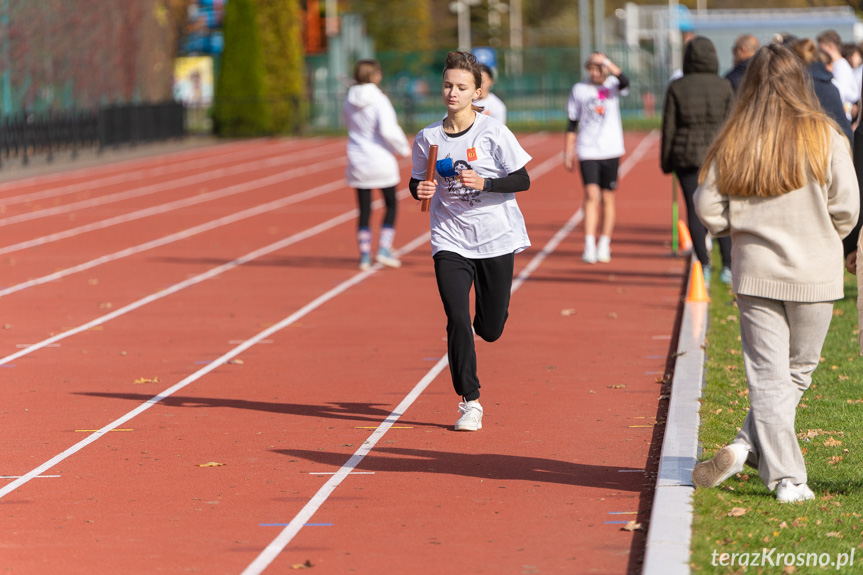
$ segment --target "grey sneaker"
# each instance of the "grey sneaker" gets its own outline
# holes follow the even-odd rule
[[[477,400],[464,402],[459,403],[459,412],[462,414],[456,423],[454,429],[457,431],[476,431],[482,428],[482,422],[483,408]]]
[[[697,463],[692,473],[693,485],[697,488],[717,486],[730,477],[742,471],[749,451],[746,445],[739,443],[733,443],[718,450],[714,456],[709,460]]]
[[[721,270],[719,278],[722,283],[727,285],[732,283],[732,273],[731,268],[727,266],[723,266]]]
[[[370,269],[372,266],[372,260],[370,254],[366,253],[362,253],[359,265],[359,269],[363,271]]]
[[[781,503],[790,503],[814,499],[815,495],[808,487],[805,483],[799,484],[793,484],[789,478],[783,478],[776,489],[776,494],[777,500]]]

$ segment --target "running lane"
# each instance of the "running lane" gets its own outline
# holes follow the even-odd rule
[[[8,393],[4,420],[4,476],[26,475],[54,457],[57,463],[0,496],[2,509],[0,566],[21,573],[256,572],[262,554],[311,502],[316,511],[259,572],[282,572],[308,564],[323,573],[445,572],[457,567],[474,573],[579,572],[636,573],[642,534],[620,530],[620,517],[644,519],[650,500],[649,454],[659,402],[658,372],[664,371],[680,291],[683,263],[667,257],[667,182],[657,177],[655,143],[646,133],[628,137],[634,156],[619,192],[619,222],[611,264],[589,266],[580,262],[580,232],[567,232],[577,221],[581,185],[560,167],[558,134],[523,136],[532,156],[533,187],[519,197],[535,247],[517,257],[518,285],[505,335],[497,344],[478,344],[485,416],[481,433],[453,433],[457,400],[440,361],[445,352],[444,327],[425,236],[428,221],[410,198],[402,201],[396,244],[408,248],[402,269],[356,272],[352,191],[345,189],[108,264],[82,276],[37,286],[0,300],[0,311],[25,310],[0,336],[4,351],[18,350],[20,321],[38,326],[26,335],[79,325],[165,287],[202,273],[278,241],[296,237],[296,241],[79,333],[16,359],[12,367],[0,367]],[[401,403],[406,409],[379,438],[374,431]],[[343,467],[368,441],[375,444],[352,470]],[[353,470],[323,498],[321,490],[336,474]],[[150,406],[111,430],[104,428],[141,405]],[[425,379],[428,385],[407,404],[402,401]],[[61,250],[45,259],[62,268]],[[118,225],[116,241],[129,245]],[[232,353],[252,337],[255,345]],[[291,191],[312,189],[311,181]],[[326,181],[340,177],[336,167]]]

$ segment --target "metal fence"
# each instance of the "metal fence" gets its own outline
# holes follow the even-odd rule
[[[566,105],[572,85],[585,77],[584,61],[577,47],[567,48],[532,48],[518,51],[500,50],[498,54],[497,76],[493,90],[507,105],[507,123],[514,127],[566,126]],[[441,76],[447,51],[408,53],[377,53],[385,74],[381,88],[389,96],[405,129],[412,132],[441,118],[446,113],[441,98]],[[642,49],[620,46],[608,48],[608,54],[632,80],[629,95],[621,99],[621,112],[624,117],[650,117],[658,113],[672,70],[651,53]],[[341,110],[343,100],[351,83],[350,72],[333,76],[326,56],[307,59],[311,106],[309,124],[312,129],[335,130],[344,128]]]
[[[68,153],[75,158],[79,151],[87,148],[101,150],[110,147],[182,138],[185,134],[185,112],[182,105],[172,101],[158,104],[137,104],[110,106],[94,110],[74,110],[6,115],[0,119],[0,164],[14,158],[26,165],[32,156],[42,156],[50,162],[56,153]]]

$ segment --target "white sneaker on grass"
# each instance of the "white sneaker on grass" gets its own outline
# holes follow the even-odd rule
[[[462,414],[456,423],[454,429],[457,431],[476,431],[482,428],[482,422],[483,408],[477,400],[459,403],[459,412]]]
[[[776,489],[776,494],[777,500],[781,503],[790,503],[814,499],[815,495],[805,483],[799,484],[793,484],[789,478],[783,478]]]
[[[749,452],[748,447],[741,443],[733,443],[718,450],[710,460],[697,463],[692,473],[693,484],[696,488],[715,487],[730,477],[742,471]]]

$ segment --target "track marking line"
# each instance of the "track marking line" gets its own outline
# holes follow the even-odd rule
[[[60,478],[63,476],[59,475],[39,475],[34,478]],[[17,479],[22,477],[24,476],[0,476],[0,479]]]
[[[0,290],[0,297],[35,286],[59,280],[70,275],[91,269],[101,265],[192,237],[206,232],[309,199],[317,197],[334,191],[343,188],[345,182],[341,179],[290,196],[248,208],[192,227],[109,254],[104,255],[71,267]]]
[[[342,158],[313,165],[313,169],[309,167],[293,169],[270,176],[231,186],[209,193],[192,196],[146,208],[44,236],[0,248],[0,254],[6,254],[76,236],[85,233],[169,212],[174,210],[247,192],[263,187],[280,183],[295,176],[322,170],[344,161]]]
[[[379,426],[355,426],[355,429],[378,429]],[[411,426],[392,426],[391,429],[412,429],[415,427]]]
[[[260,341],[264,340],[375,274],[384,267],[380,264],[375,264],[368,270],[359,272],[313,300],[298,310],[223,354],[217,359],[118,418],[92,433],[88,436],[14,481],[0,489],[0,499],[22,486],[37,476],[80,451],[106,434],[118,428],[135,417],[201,378],[256,344]],[[292,243],[315,233],[324,226],[331,227],[342,222],[355,219],[355,211],[351,211],[291,237],[251,253],[230,263],[214,269],[228,269],[244,263],[279,244]],[[426,232],[395,252],[395,255],[400,256],[428,243],[431,232]],[[152,296],[125,307],[124,313],[153,301]],[[179,290],[165,290],[154,295],[162,297],[168,292],[172,293]],[[205,280],[209,273],[200,275],[197,282]],[[113,313],[93,321],[105,321]],[[85,324],[74,331],[82,331],[90,324]]]
[[[165,182],[159,182],[105,195],[6,217],[0,219],[0,227],[66,213],[85,208],[100,206],[159,193],[182,187],[224,178],[228,176],[237,175],[262,169],[292,163],[297,159],[294,155],[284,155],[251,162],[227,168],[205,171]],[[313,165],[343,162],[343,158],[311,164]],[[306,156],[316,157],[307,152]],[[89,189],[84,181],[85,189]],[[306,167],[293,169],[302,170]]]
[[[334,475],[338,472],[311,472],[307,474],[310,475]],[[376,473],[374,472],[361,472],[356,471],[349,473],[352,475],[373,475]]]
[[[127,432],[134,431],[134,429],[130,428],[125,428],[121,429],[112,429],[108,431],[117,432]],[[98,429],[76,429],[75,432],[96,432],[101,431]]]
[[[103,324],[189,287],[201,283],[254,260],[316,235],[343,223],[353,220],[356,216],[357,210],[353,209],[313,227],[248,253],[236,259],[166,288],[74,328],[67,329],[27,348],[6,356],[0,359],[0,367],[16,359],[72,336],[95,328],[100,329]],[[420,239],[429,238],[431,233],[427,232],[407,245],[412,246]],[[383,200],[379,199],[371,204],[376,207],[382,206]],[[376,263],[369,271],[381,269],[382,265]],[[403,197],[409,192],[402,192],[398,197]],[[395,253],[400,255],[407,246]],[[268,326],[269,330],[278,324]],[[220,362],[219,358],[213,362]]]
[[[57,173],[37,176],[30,176],[0,183],[0,192],[25,186],[50,185],[59,181],[64,182],[70,177],[93,177],[100,178],[102,173],[119,172],[125,173],[131,170],[141,171],[145,169],[139,166],[168,158],[195,155],[201,156],[211,150],[217,150],[219,154],[210,154],[203,157],[216,157],[229,154],[237,154],[237,148],[242,151],[247,149],[246,144],[255,142],[251,140],[248,142],[219,144],[193,149],[157,154],[147,157],[128,159],[90,167],[77,167],[70,170]],[[1,203],[10,198],[0,198]],[[261,145],[252,150],[259,151]],[[177,163],[188,161],[180,159]]]
[[[258,525],[261,527],[283,527],[289,524],[283,523],[262,523]],[[329,526],[333,526],[333,523],[306,523],[305,527]]]

